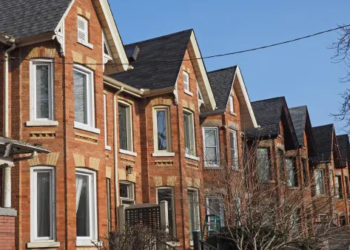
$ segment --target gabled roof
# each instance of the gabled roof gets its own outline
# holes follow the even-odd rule
[[[205,67],[199,47],[193,29],[183,31],[155,38],[126,45],[125,50],[132,50],[137,46],[140,50],[135,62],[130,62],[134,69],[126,72],[117,73],[109,75],[109,77],[138,89],[145,89],[149,90],[164,89],[174,87],[176,83],[187,48],[193,65],[199,86],[205,102],[213,111],[216,107],[216,104],[209,82]]]
[[[346,161],[349,165],[350,157],[349,152],[350,154],[349,136],[346,134],[342,135],[338,135],[337,138],[338,146],[340,151],[341,157],[344,166],[346,163]]]
[[[286,102],[285,97],[279,97],[275,98],[258,101],[252,102],[252,106],[259,126],[260,128],[252,130],[248,130],[248,135],[261,138],[274,138],[280,135],[281,133],[279,125],[280,121],[282,121],[284,132],[285,144],[286,150],[294,149],[298,148],[298,142],[297,138],[290,115],[288,107]]]
[[[313,154],[317,152],[316,151],[314,139],[312,131],[312,127],[308,111],[307,106],[302,106],[298,107],[290,108],[289,110],[293,123],[294,129],[295,129],[298,140],[299,145],[303,147],[305,146],[304,137],[304,132],[306,133],[309,152],[309,153]]]
[[[236,65],[236,66],[226,68],[208,72],[208,76],[217,106],[217,109],[223,113],[225,113],[228,102],[232,87],[234,88],[237,95],[240,100],[241,109],[242,125],[242,129],[251,128],[257,127],[257,124],[247,91],[240,69],[240,67]],[[237,84],[235,84],[235,79],[237,79]]]
[[[41,35],[55,30],[57,26],[70,4],[72,0],[0,0],[0,8],[1,12],[0,17],[0,33],[11,36],[17,39],[21,39]]]
[[[330,161],[331,159],[332,148],[333,138],[333,134],[334,128],[333,124],[330,124],[321,126],[315,127],[312,128],[312,129],[314,136],[317,152],[319,156],[319,158],[321,162],[326,161]]]

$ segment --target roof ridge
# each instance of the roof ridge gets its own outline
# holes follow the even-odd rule
[[[280,99],[284,99],[285,101],[285,96],[281,96],[279,97],[269,98],[267,99],[259,100],[251,102],[252,103],[262,102],[267,101]]]
[[[301,106],[293,107],[289,108],[289,110],[294,109],[306,108],[307,110],[307,105],[303,105]]]
[[[169,37],[181,34],[181,33],[190,32],[188,31],[193,31],[193,29],[186,29],[188,30],[184,30],[177,32],[176,32],[169,34],[156,37],[147,39],[146,40],[142,40],[137,42],[134,42],[129,44],[123,45],[125,46],[129,46],[133,45],[140,44],[153,41],[156,40]]]
[[[314,126],[311,128],[315,129],[313,128],[318,128],[330,126],[334,127],[334,124],[331,123],[331,124],[322,125],[318,126]]]
[[[231,69],[238,67],[238,65],[233,65],[235,66],[224,67],[226,68],[217,69],[212,71],[208,71],[208,74],[220,71]]]

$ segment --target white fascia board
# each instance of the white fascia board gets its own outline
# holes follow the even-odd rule
[[[72,7],[75,1],[76,0],[72,0],[64,14],[58,23],[54,31],[55,31],[55,33],[58,31],[61,25],[61,24],[64,20],[68,14]]]
[[[236,77],[237,77],[239,81],[243,96],[244,96],[245,102],[247,106],[249,114],[250,114],[251,120],[255,129],[256,127],[257,129],[258,125],[255,116],[250,100],[249,95],[248,95],[246,86],[243,79],[241,71],[239,66],[237,64],[237,67],[235,75],[233,82],[233,84]]]
[[[123,44],[118,30],[112,13],[109,4],[107,0],[99,0],[109,28],[112,37],[119,55],[120,60],[123,68],[126,72],[127,71],[129,66],[129,62],[125,52]]]
[[[206,89],[207,95],[209,99],[212,110],[215,110],[217,106],[216,107],[216,103],[214,97],[209,81],[205,67],[203,61],[203,59],[198,59],[195,61],[197,61],[199,68],[201,74],[203,79],[204,85]],[[194,33],[192,30],[190,41],[192,45],[195,55],[196,58],[202,58],[196,38]]]

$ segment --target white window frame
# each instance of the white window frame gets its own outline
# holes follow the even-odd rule
[[[326,191],[325,188],[325,178],[324,171],[320,169],[316,169],[314,173],[315,177],[315,189],[316,195],[324,195]],[[320,172],[322,177],[322,190],[318,188],[317,177],[317,172]]]
[[[30,230],[31,242],[55,242],[56,238],[56,199],[55,194],[56,190],[55,179],[55,168],[47,166],[39,166],[30,168],[30,178],[31,182],[30,189],[31,193],[30,197],[30,205],[31,209],[30,218],[31,223]],[[50,189],[50,204],[51,208],[50,219],[50,237],[38,237],[37,234],[37,185],[36,187],[37,179],[37,173],[40,172],[49,173],[51,182]]]
[[[173,230],[174,238],[176,235],[176,220],[175,209],[174,188],[170,187],[158,187],[156,190],[156,196],[157,204],[159,204],[158,191],[159,190],[170,190],[171,192],[172,198],[171,196],[172,202],[172,220]]]
[[[54,73],[53,60],[51,59],[33,59],[31,60],[30,61],[30,111],[31,109],[30,116],[30,121],[33,122],[40,122],[44,125],[46,123],[50,121],[54,121]],[[48,66],[49,74],[48,88],[49,108],[49,117],[47,118],[37,118],[36,95],[36,67],[40,65],[43,65]]]
[[[234,95],[232,91],[231,92],[229,98],[229,109],[231,114],[235,114],[234,105]]]
[[[89,210],[90,216],[89,214],[90,220],[90,237],[82,237],[76,236],[76,245],[79,246],[94,246],[93,241],[97,242],[98,238],[98,227],[97,216],[98,218],[97,211],[97,186],[96,173],[93,171],[85,169],[80,168],[76,168],[76,175],[79,175],[88,176],[89,180]]]
[[[198,226],[197,230],[200,230],[201,224],[200,220],[200,216],[199,201],[200,203],[199,198],[199,190],[194,188],[189,188],[187,189],[187,193],[188,195],[188,191],[194,192],[196,196],[197,204],[195,209],[197,210],[196,212],[198,216],[197,217]],[[190,240],[190,244],[192,247],[193,243],[193,240]],[[189,199],[187,200],[188,204],[189,204]],[[191,219],[190,217],[189,219]]]
[[[111,146],[108,145],[108,128],[107,111],[107,94],[105,93],[103,94],[104,102],[104,128],[105,144],[105,149],[107,150],[111,150]]]
[[[192,131],[189,133],[191,137],[189,142],[193,144],[193,154],[187,154],[185,151],[185,156],[188,158],[196,157],[196,141],[195,130],[194,113],[191,111],[184,109],[183,112],[183,114],[189,114],[191,117],[191,123]],[[184,137],[185,135],[185,130],[184,132]],[[185,149],[186,151],[186,148]]]
[[[79,43],[92,49],[93,47],[93,45],[89,43],[89,20],[88,20],[84,17],[80,15],[78,15],[77,22],[77,37],[78,43]],[[79,23],[80,21],[85,23],[86,30],[80,29],[79,27]],[[79,35],[79,31],[84,32],[85,37],[85,41],[80,39]]]
[[[236,130],[230,129],[229,132],[230,137],[232,135],[233,137],[233,142],[234,144],[232,149],[231,140],[230,141],[230,150],[231,164],[233,169],[239,169],[238,145],[237,132]],[[232,159],[232,152],[234,149],[234,159]],[[230,139],[232,138],[228,138]]]
[[[119,120],[119,105],[122,105],[127,107],[127,113],[128,117],[126,118],[127,126],[127,148],[129,149],[122,149],[120,148],[119,152],[121,153],[128,154],[136,156],[136,154],[134,151],[133,132],[134,127],[133,126],[133,106],[127,102],[120,100],[118,102],[118,128],[120,123]],[[118,146],[120,147],[120,143]]]
[[[216,195],[210,195],[206,196],[206,215],[211,215],[210,212],[211,214],[209,203],[209,199],[215,199],[220,201],[219,207],[220,205],[220,211],[213,211],[220,213],[220,222],[221,226],[224,226],[224,202],[223,197]],[[211,232],[211,229],[210,224],[208,228]]]
[[[87,80],[87,85],[86,83],[87,88],[86,91],[87,95],[86,100],[86,106],[87,113],[86,111],[87,119],[87,124],[82,123],[75,121],[74,122],[74,128],[75,128],[88,131],[93,133],[100,134],[100,130],[96,128],[95,127],[95,104],[94,73],[93,71],[87,68],[77,64],[74,64],[74,71],[78,72],[85,75]],[[73,84],[74,85],[74,81]],[[74,86],[73,87],[74,90]]]
[[[193,96],[193,94],[190,90],[190,74],[188,72],[184,71],[183,72],[183,80],[184,92],[189,95]]]
[[[163,153],[167,153],[172,152],[171,141],[172,143],[171,136],[171,128],[170,115],[170,111],[169,107],[165,106],[155,106],[157,107],[153,107],[153,124],[154,144],[154,152]],[[167,145],[167,149],[165,150],[159,150],[158,147],[158,135],[157,116],[157,112],[159,111],[164,111],[166,116],[166,127]]]
[[[120,198],[120,203],[124,205],[131,205],[135,204],[135,184],[131,182],[127,181],[119,181],[119,185],[122,184],[130,186],[128,190],[129,196],[128,198],[122,197],[119,194]],[[124,201],[128,202],[128,204],[123,204],[123,200]],[[119,190],[119,187],[118,188]]]
[[[219,132],[219,128],[217,127],[203,127],[202,132],[203,130],[203,155],[204,163],[205,167],[220,167],[220,145]],[[217,162],[215,163],[208,163],[205,156],[206,154],[206,143],[205,139],[206,139],[205,133],[207,130],[210,131],[215,131],[216,135],[216,145],[215,145],[217,157]]]
[[[339,199],[343,199],[343,188],[341,175],[337,174],[335,176],[335,197]]]

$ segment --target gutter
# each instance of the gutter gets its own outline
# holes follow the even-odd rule
[[[4,104],[3,111],[4,113],[3,136],[8,138],[9,136],[9,107],[8,109],[9,103],[9,56],[10,52],[14,50],[16,48],[15,39],[10,37],[5,37],[6,41],[7,39],[7,44],[10,44],[11,46],[9,49],[5,50],[4,55],[4,97],[3,95],[4,100]]]

